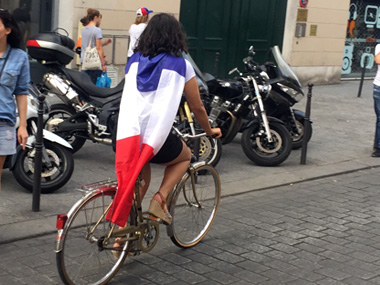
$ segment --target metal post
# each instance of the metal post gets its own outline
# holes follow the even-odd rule
[[[308,90],[306,106],[304,124],[304,130],[302,144],[301,160],[300,164],[306,165],[307,144],[308,143],[306,138],[308,138],[311,130],[310,116],[311,110],[311,101],[313,84],[309,82],[308,86]]]
[[[33,195],[32,212],[36,212],[40,210],[40,205],[41,183],[42,159],[43,137],[43,122],[44,104],[45,96],[41,93],[38,98],[39,103],[38,108],[37,128],[35,148],[34,167]]]
[[[366,56],[364,59],[364,65],[362,69],[361,79],[360,82],[359,89],[357,97],[360,97],[361,96],[362,88],[363,85],[365,72],[366,70],[368,57]]]

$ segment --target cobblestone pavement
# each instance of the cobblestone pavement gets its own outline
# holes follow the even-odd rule
[[[223,196],[233,195],[249,191],[273,187],[362,169],[380,166],[380,159],[370,157],[372,149],[375,125],[375,116],[373,108],[372,89],[372,83],[369,79],[364,84],[361,98],[356,97],[359,85],[359,81],[344,81],[340,84],[320,86],[315,86],[313,90],[311,117],[313,121],[313,135],[308,146],[306,165],[300,165],[301,150],[293,150],[287,160],[277,167],[260,167],[251,162],[244,154],[241,147],[239,134],[231,143],[223,146],[223,153],[217,168],[221,178]],[[81,196],[75,189],[79,185],[115,177],[114,164],[114,151],[108,146],[87,142],[81,150],[74,154],[75,168],[73,175],[68,183],[62,188],[50,195],[41,195],[41,212],[32,212],[32,195],[18,184],[9,170],[4,170],[2,176],[2,190],[0,194],[0,245],[16,238],[19,239],[51,232],[55,227],[57,213],[66,213],[70,208]],[[154,166],[152,173],[153,179],[145,201],[144,209],[160,184],[162,177],[162,168]],[[301,110],[305,110],[306,98],[294,106]]]
[[[162,227],[160,241],[150,253],[127,259],[124,265],[110,284],[293,284],[380,284],[380,178],[380,167],[259,191],[252,191],[223,198],[214,224],[211,230],[201,243],[190,249],[181,249],[172,244]],[[61,284],[57,273],[53,249],[55,235],[48,235],[41,237],[28,239],[0,245],[0,284]]]

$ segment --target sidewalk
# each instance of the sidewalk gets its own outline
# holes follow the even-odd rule
[[[286,185],[327,176],[380,166],[380,159],[371,157],[375,125],[375,116],[373,108],[372,89],[372,81],[365,81],[361,97],[356,98],[360,81],[343,81],[340,85],[314,86],[311,107],[311,118],[313,122],[313,137],[308,145],[307,160],[307,165],[300,165],[301,150],[292,151],[287,161],[277,167],[260,167],[253,164],[244,154],[240,145],[240,137],[235,138],[233,142],[223,146],[223,152],[221,160],[217,167],[222,180],[222,196],[228,196],[250,191],[282,185]],[[0,194],[0,244],[8,242],[12,240],[35,236],[55,231],[56,214],[67,212],[74,203],[81,195],[73,190],[79,185],[110,178],[114,180],[114,154],[111,148],[103,145],[86,142],[85,146],[79,152],[74,155],[75,165],[75,172],[69,182],[63,188],[52,194],[41,196],[41,212],[32,212],[32,195],[17,184],[9,170],[3,170],[3,182]],[[162,169],[154,166],[152,174],[153,178],[150,194],[155,190],[162,175]],[[305,110],[306,98],[295,107],[301,110]],[[150,202],[147,196],[145,203]]]
[[[380,255],[379,182],[380,168],[375,168],[289,185],[222,198],[216,218],[211,229],[200,243],[186,250],[175,246],[167,235],[165,225],[160,225],[160,236],[156,246],[150,252],[127,258],[123,265],[109,284],[122,284],[145,285],[149,284],[184,285],[196,284],[201,285],[278,285],[282,284],[291,285],[380,285]],[[47,285],[62,284],[57,269],[56,256],[52,249],[55,233],[0,245],[0,284]],[[84,244],[77,242],[78,247]]]

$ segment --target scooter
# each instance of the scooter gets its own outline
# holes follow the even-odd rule
[[[71,177],[74,169],[74,163],[71,151],[72,147],[67,141],[55,134],[43,129],[42,167],[41,178],[41,193],[50,193],[55,191],[64,186]],[[33,191],[35,156],[36,150],[35,146],[36,142],[37,122],[39,101],[38,103],[39,90],[32,85],[29,89],[27,115],[27,128],[29,135],[26,145],[25,151],[19,144],[16,150],[16,154],[7,156],[3,168],[10,170],[18,183],[29,191]],[[49,105],[45,103],[44,110],[46,120],[49,109]],[[19,119],[17,118],[16,126],[18,127],[19,123]]]

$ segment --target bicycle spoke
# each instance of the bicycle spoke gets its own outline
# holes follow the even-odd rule
[[[78,205],[78,209],[74,211],[72,215],[67,222],[70,226],[66,230],[63,241],[63,250],[57,254],[58,268],[62,279],[67,283],[82,284],[103,284],[112,278],[122,264],[126,256],[126,252],[122,250],[119,259],[115,259],[111,251],[115,238],[109,239],[111,229],[113,229],[110,222],[105,219],[111,205],[115,190],[96,193],[95,197],[90,197],[84,202]],[[107,248],[103,248],[105,240],[107,243]]]
[[[196,244],[206,235],[212,224],[216,214],[220,198],[220,182],[217,173],[212,166],[206,165],[197,168],[189,173],[182,179],[174,193],[172,195],[172,199],[169,210],[173,216],[173,222],[168,228],[168,233],[175,244],[182,247],[189,247]]]

